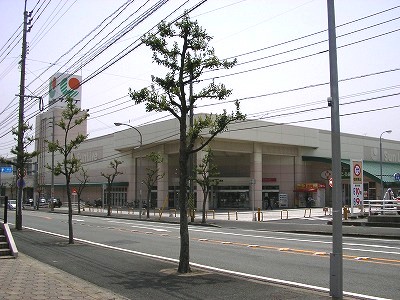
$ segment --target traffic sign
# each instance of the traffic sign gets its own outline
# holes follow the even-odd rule
[[[394,173],[394,176],[393,174],[395,181],[400,181],[400,173]]]
[[[6,166],[8,167],[0,167],[0,172],[3,173],[11,173],[13,172],[13,168],[10,166]]]
[[[17,186],[20,188],[24,188],[26,183],[25,182],[23,179],[18,179],[17,182]]]

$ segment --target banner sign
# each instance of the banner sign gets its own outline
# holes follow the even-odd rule
[[[0,167],[0,173],[11,173],[13,172],[13,168],[10,166],[6,166],[8,167]]]
[[[51,77],[49,81],[49,106],[64,108],[66,105],[65,101],[68,96],[74,99],[77,106],[79,109],[81,106],[81,86],[82,78],[81,76],[63,73],[57,73]]]
[[[361,160],[355,160],[351,159],[351,165],[350,163],[351,170],[350,174],[351,176],[350,180],[351,184],[351,214],[353,214],[353,209],[358,206],[363,205],[363,161]]]

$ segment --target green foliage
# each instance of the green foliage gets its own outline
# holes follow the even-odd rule
[[[159,174],[159,169],[158,164],[163,162],[163,158],[161,154],[156,152],[150,152],[152,153],[146,155],[146,158],[150,160],[154,165],[155,166],[146,168],[146,176],[143,181],[143,182],[147,189],[147,217],[149,218],[150,203],[151,191],[152,188],[158,180],[162,179],[165,175],[165,173]]]
[[[217,167],[213,162],[214,156],[212,151],[210,147],[207,147],[205,156],[202,159],[201,163],[195,168],[195,172],[198,176],[197,175],[194,179],[198,185],[199,184],[202,189],[204,193],[208,194],[212,186],[216,186],[222,181],[217,178],[220,174]]]
[[[102,176],[107,179],[107,202],[108,206],[107,215],[110,216],[111,214],[111,195],[112,185],[114,181],[117,176],[122,174],[124,173],[120,171],[119,172],[118,167],[124,162],[117,159],[115,159],[109,163],[109,167],[113,170],[112,173],[105,173],[101,172],[101,176]]]
[[[83,111],[74,104],[74,100],[69,96],[66,100],[67,106],[62,112],[61,119],[54,124],[64,130],[64,140],[61,142],[57,140],[53,142],[47,140],[49,152],[53,153],[57,152],[62,155],[62,161],[58,161],[54,167],[47,165],[46,167],[52,171],[55,176],[62,174],[65,176],[68,202],[68,214],[69,236],[69,243],[74,244],[72,221],[72,207],[70,183],[72,174],[77,173],[81,168],[81,162],[72,152],[72,150],[77,149],[82,142],[86,140],[87,135],[79,134],[76,136],[70,136],[72,129],[81,124],[89,117],[88,111]]]
[[[124,162],[117,159],[112,160],[114,161],[110,161],[109,166],[113,171],[111,172],[113,173],[105,173],[101,172],[101,176],[102,176],[107,179],[108,185],[108,190],[111,190],[111,187],[114,180],[117,176],[122,174],[124,173],[120,171],[119,172],[118,167]]]
[[[231,68],[236,64],[236,60],[231,61],[218,59],[214,50],[208,43],[213,39],[196,21],[191,21],[189,16],[184,16],[181,20],[174,23],[160,23],[157,33],[148,34],[142,40],[153,52],[153,61],[166,69],[165,77],[152,76],[152,88],[144,88],[137,91],[129,89],[129,95],[136,104],[144,103],[147,111],[168,112],[174,116],[180,123],[179,167],[180,177],[179,191],[181,238],[181,248],[178,271],[182,273],[190,272],[189,259],[189,237],[186,214],[188,202],[187,194],[188,172],[188,160],[190,154],[199,151],[209,144],[214,137],[225,130],[230,123],[245,119],[245,115],[240,113],[239,102],[236,102],[236,111],[228,115],[225,110],[221,115],[207,115],[203,117],[197,117],[192,126],[187,127],[187,118],[189,114],[195,107],[196,101],[204,99],[223,100],[230,96],[232,91],[226,88],[224,84],[209,83],[201,82],[205,85],[197,93],[193,89],[193,84],[199,82],[201,76],[205,71],[222,68],[226,69]],[[196,141],[201,143],[195,148]]]
[[[35,157],[39,155],[39,151],[28,152],[27,150],[36,140],[33,136],[27,135],[25,133],[32,130],[32,126],[25,122],[22,126],[22,149],[20,149],[18,145],[19,129],[17,128],[13,128],[12,133],[16,142],[16,146],[13,147],[10,152],[15,156],[20,155],[22,164],[20,166],[18,161],[10,160],[4,157],[0,157],[0,162],[5,164],[14,165],[17,169],[21,169],[21,170],[25,169],[26,164],[30,162]]]
[[[75,105],[72,98],[68,97],[66,101],[67,105],[65,109],[62,112],[61,118],[55,125],[61,128],[65,133],[63,142],[57,140],[53,142],[47,140],[49,152],[53,153],[57,152],[61,154],[64,160],[57,162],[53,169],[48,164],[47,166],[56,176],[63,174],[69,183],[72,174],[77,173],[81,168],[81,161],[71,152],[76,149],[87,139],[87,135],[79,134],[72,138],[69,136],[72,129],[81,124],[89,117],[88,111],[83,111]]]
[[[152,167],[146,168],[146,177],[143,182],[146,186],[149,192],[150,192],[152,187],[159,179],[163,178],[165,174],[158,174],[159,171],[158,164],[163,162],[163,158],[161,154],[156,152],[152,152],[145,157],[155,164],[155,167]]]

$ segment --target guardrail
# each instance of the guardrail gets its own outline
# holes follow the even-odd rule
[[[400,199],[378,200],[374,199],[376,200],[364,200],[364,211],[367,210],[369,216],[375,214],[400,214]]]

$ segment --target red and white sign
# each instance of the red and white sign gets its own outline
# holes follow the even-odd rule
[[[363,161],[361,160],[351,160],[351,170],[352,170],[350,175],[351,189],[351,213],[353,213],[353,208],[363,204]]]
[[[322,178],[328,180],[332,177],[332,171],[330,170],[324,170],[326,171],[322,171],[320,175],[321,177]]]

